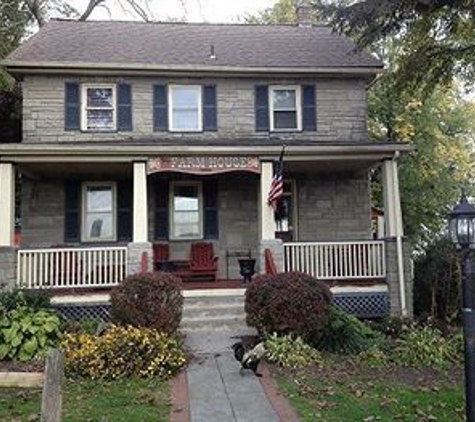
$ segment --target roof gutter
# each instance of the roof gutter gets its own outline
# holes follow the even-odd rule
[[[199,74],[203,75],[221,73],[229,75],[236,74],[244,74],[255,75],[262,74],[266,75],[270,73],[274,74],[311,75],[340,75],[345,74],[363,76],[373,76],[383,71],[383,66],[366,67],[352,66],[342,67],[270,67],[260,66],[252,67],[209,65],[164,65],[133,63],[103,63],[81,62],[33,62],[5,60],[1,63],[11,74],[48,74],[52,73],[69,74],[79,74],[84,73],[105,74],[117,73],[124,74],[143,74],[147,75],[166,74]]]

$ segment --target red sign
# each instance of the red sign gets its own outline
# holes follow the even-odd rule
[[[148,174],[163,172],[179,172],[193,174],[214,174],[238,171],[260,173],[259,158],[254,156],[163,156],[159,157],[150,158],[148,162]]]

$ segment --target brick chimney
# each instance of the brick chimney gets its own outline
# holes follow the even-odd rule
[[[296,8],[297,16],[297,22],[298,26],[303,27],[308,27],[312,26],[313,8],[306,3],[306,2],[301,0],[297,2]]]

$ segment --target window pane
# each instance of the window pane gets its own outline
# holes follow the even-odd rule
[[[284,109],[289,110],[287,109],[296,110],[296,95],[295,90],[276,90],[272,92],[274,93],[273,102],[274,110]]]
[[[86,234],[87,238],[93,240],[108,239],[112,238],[113,234],[113,229],[112,224],[113,222],[112,213],[91,213],[86,215],[86,222],[85,220],[86,228]]]
[[[178,130],[198,130],[199,128],[198,114],[198,110],[179,110],[173,109],[172,118],[172,128]]]
[[[87,129],[91,129],[108,130],[113,129],[113,110],[87,110]]]
[[[175,224],[174,229],[174,237],[179,238],[191,238],[198,237],[200,236],[199,225],[200,224]]]
[[[87,88],[87,107],[112,107],[112,88]]]
[[[86,212],[111,212],[113,209],[112,191],[111,187],[105,186],[88,186],[86,193]]]
[[[287,111],[285,112],[282,111],[278,112],[274,112],[274,129],[297,129],[297,117],[295,111]]]
[[[180,211],[182,212],[175,212],[175,224],[187,224],[191,223],[195,224],[199,223],[199,212],[195,211],[187,212]]]
[[[199,88],[193,87],[172,87],[172,103],[174,108],[193,108],[197,109],[199,105]]]

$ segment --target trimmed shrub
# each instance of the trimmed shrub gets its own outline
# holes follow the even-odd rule
[[[329,316],[327,323],[312,339],[312,343],[317,349],[339,354],[357,354],[367,349],[373,345],[383,342],[383,336],[375,331],[352,315],[337,307],[332,307]]]
[[[312,364],[323,365],[324,361],[320,353],[315,349],[303,341],[301,337],[293,338],[291,335],[279,336],[275,333],[268,337],[265,344],[266,350],[266,356],[269,361],[277,363],[281,366],[295,368],[305,366]]]
[[[0,317],[0,360],[17,360],[24,361],[42,358],[50,347],[55,347],[59,344],[60,336],[60,318],[52,311],[44,309],[37,310],[21,306],[7,311],[3,311]]]
[[[331,292],[325,284],[306,274],[295,272],[282,273],[275,276],[267,275],[258,276],[250,284],[246,291],[245,304],[248,325],[256,327],[258,331],[264,334],[276,333],[280,335],[290,334],[301,337],[305,340],[312,338],[313,334],[324,326],[327,320],[332,301]]]
[[[415,328],[402,336],[400,339],[396,340],[396,345],[394,349],[394,363],[405,366],[443,368],[451,364],[460,363],[462,358],[460,336],[455,336],[451,338],[444,337],[440,331],[430,326],[426,326]]]
[[[117,326],[113,325],[101,336],[86,334],[66,334],[62,343],[65,354],[65,370],[68,375],[74,377],[84,377],[92,379],[115,379],[130,376],[151,377],[155,376],[166,377],[170,376],[180,369],[186,362],[185,354],[183,353],[180,340],[176,337],[165,334],[153,329]]]
[[[111,291],[111,312],[113,322],[131,326],[153,328],[168,333],[174,333],[178,329],[181,320],[183,305],[182,284],[180,279],[168,273],[149,273],[145,274],[138,274],[127,277],[123,282]]]

